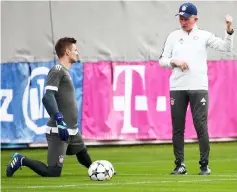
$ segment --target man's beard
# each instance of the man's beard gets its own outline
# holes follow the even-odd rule
[[[72,64],[77,62],[79,60],[74,59],[70,59],[70,63]]]

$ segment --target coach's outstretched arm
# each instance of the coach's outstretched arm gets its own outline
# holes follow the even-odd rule
[[[232,28],[232,20],[233,20],[231,16],[227,15],[225,19],[226,25],[226,29],[224,39],[217,37],[215,35],[208,32],[207,32],[209,37],[207,41],[207,46],[214,49],[218,51],[225,52],[231,52],[233,48],[233,40],[234,34],[233,36],[234,30]]]

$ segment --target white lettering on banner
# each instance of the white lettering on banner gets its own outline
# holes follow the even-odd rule
[[[5,97],[6,97],[3,102],[3,103],[0,108],[0,121],[3,122],[12,122],[13,120],[13,114],[9,114],[8,111],[7,111],[10,104],[13,98],[13,90],[11,89],[1,89],[0,94],[0,100],[1,100]]]
[[[34,120],[38,120],[44,118],[49,118],[49,116],[43,105],[42,100],[42,99],[44,92],[44,84],[45,80],[43,79],[37,79],[37,83],[39,86],[39,91],[38,93],[38,88],[31,88],[29,87],[31,80],[38,76],[43,75],[47,75],[49,71],[50,70],[46,67],[38,67],[32,71],[32,73],[28,80],[28,83],[25,89],[23,97],[22,105],[23,109],[23,113],[27,127],[34,131],[37,134],[41,134],[45,133],[45,125],[39,127],[32,121]],[[32,114],[28,114],[28,108],[30,108],[30,113]],[[30,102],[29,100],[30,97]]]
[[[115,96],[113,97],[114,109],[116,111],[124,111],[124,117],[123,126],[121,132],[122,133],[136,133],[138,132],[138,128],[132,126],[131,121],[131,115],[132,85],[132,75],[133,71],[135,71],[139,74],[142,79],[143,87],[145,90],[145,66],[141,65],[132,66],[126,65],[124,66],[117,66],[115,67],[114,76],[114,80],[113,89],[115,92],[116,88],[117,82],[119,75],[123,72],[125,72],[125,92],[124,90],[125,95],[123,96]],[[147,97],[145,96],[136,96],[135,101],[135,109],[138,110],[147,110]]]
[[[43,118],[48,118],[49,116],[43,105],[43,103],[41,102],[44,92],[44,83],[45,83],[44,79],[39,79],[38,78],[37,83],[39,86],[39,91],[40,97],[38,97],[38,88],[32,88],[30,91],[30,96],[31,116],[32,120],[37,120]],[[39,100],[39,101],[37,100],[38,98]],[[43,111],[44,109],[44,113]]]
[[[160,111],[163,112],[161,111],[165,112],[166,110],[166,96],[158,96],[157,98],[156,111]]]
[[[143,65],[135,65],[137,66],[129,65],[124,65],[122,66],[115,66],[114,75],[114,79],[113,90],[115,91],[117,86],[117,82],[120,74],[125,71],[125,87],[124,96],[113,96],[113,106],[115,111],[124,111],[124,115],[123,126],[121,132],[122,133],[138,133],[138,128],[132,126],[131,119],[131,110],[132,94],[132,90],[133,80],[132,75],[134,71],[138,73],[142,80],[142,86],[145,91],[145,66]],[[148,99],[146,95],[141,95],[139,96],[135,96],[135,110],[138,111],[148,111]],[[156,107],[156,111],[162,112],[166,112],[167,108],[167,100],[166,96],[157,96]]]

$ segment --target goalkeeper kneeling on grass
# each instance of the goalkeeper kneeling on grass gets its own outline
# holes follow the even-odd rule
[[[78,131],[77,122],[78,112],[75,95],[75,90],[69,72],[69,70],[72,64],[78,61],[78,52],[76,46],[76,40],[73,38],[69,38],[65,37],[58,40],[55,47],[56,52],[59,58],[59,63],[50,69],[47,78],[46,92],[42,100],[45,107],[50,117],[49,122],[48,120],[46,131],[47,131],[46,135],[48,146],[48,155],[47,160],[48,166],[37,160],[33,160],[18,153],[13,153],[11,160],[6,169],[6,175],[10,177],[22,166],[26,166],[41,176],[46,177],[59,177],[61,174],[64,161],[65,155],[76,155],[78,162],[87,168],[92,164],[90,156],[88,153],[82,137]]]

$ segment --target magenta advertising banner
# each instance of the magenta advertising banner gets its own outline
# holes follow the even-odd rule
[[[169,83],[169,77],[171,73],[171,69],[165,69],[160,67],[158,63],[154,61],[144,62],[106,62],[103,61],[95,63],[84,63],[83,94],[82,127],[82,133],[84,138],[90,140],[170,140],[172,137],[172,128],[170,110]],[[237,137],[237,61],[208,61],[209,92],[209,116],[208,121],[210,138],[222,138]],[[192,119],[191,112],[188,106],[186,122],[185,139],[193,139],[197,138]]]

